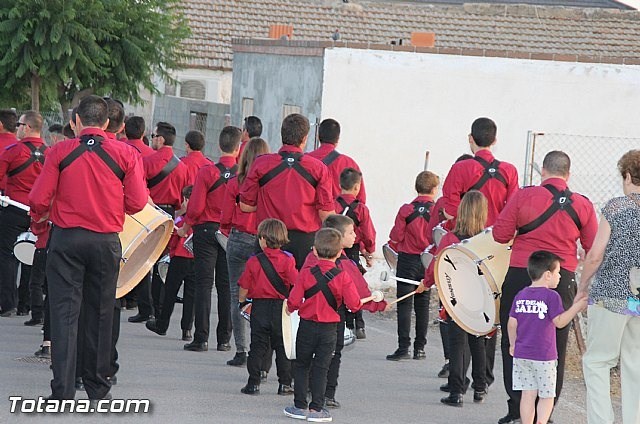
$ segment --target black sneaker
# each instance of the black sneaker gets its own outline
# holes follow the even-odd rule
[[[463,396],[459,394],[450,394],[450,395],[446,397],[441,399],[441,403],[445,404],[446,405],[458,407],[462,407],[463,405]]]
[[[503,417],[498,420],[498,424],[519,424],[522,422],[521,421],[519,416],[515,416],[510,413],[507,414],[507,415]]]
[[[426,359],[426,354],[424,350],[418,349],[414,349],[413,359],[416,360],[422,360]]]
[[[266,382],[268,377],[268,371],[263,371],[265,370],[261,371],[260,372],[260,378],[261,382]]]
[[[41,345],[40,349],[33,354],[37,357],[44,358],[51,358],[51,346],[43,346]]]
[[[484,390],[478,391],[479,390],[474,390],[474,394],[473,399],[474,403],[482,403],[484,402],[487,395],[488,395],[488,392],[485,388]]]
[[[153,318],[152,318],[148,320],[147,320],[145,324],[146,328],[151,331],[157,334],[162,336],[166,336],[166,333],[167,327],[159,323],[157,319]]]
[[[240,390],[242,394],[253,395],[258,395],[260,394],[260,390],[258,385],[252,385],[248,384]]]
[[[31,326],[42,325],[44,322],[45,321],[41,318],[32,318],[29,320],[24,322],[24,325],[27,326]]]
[[[217,351],[227,351],[231,350],[231,345],[228,343],[218,343],[217,347]]]
[[[440,378],[448,378],[449,376],[449,362],[445,362],[445,363],[440,371],[439,371],[437,376]]]
[[[293,394],[294,393],[294,389],[289,385],[279,384],[277,394],[280,395],[284,396]]]
[[[341,406],[339,402],[334,399],[336,398],[325,398],[325,408],[337,409]]]
[[[364,328],[357,328],[355,332],[357,340],[358,339],[366,339],[366,335],[365,330]]]
[[[182,330],[182,340],[185,341],[192,341],[193,337],[192,336],[191,330]]]
[[[75,389],[77,390],[84,391],[85,389],[82,379],[82,378],[79,377],[75,379]]]
[[[386,356],[386,359],[392,361],[398,361],[406,359],[410,359],[411,357],[408,351],[404,351],[399,349],[397,349],[394,353]]]
[[[234,358],[228,361],[227,360],[227,365],[231,366],[240,367],[245,366],[247,362],[247,353],[245,352],[237,352],[234,357]]]

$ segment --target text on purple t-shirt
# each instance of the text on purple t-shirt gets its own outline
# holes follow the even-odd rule
[[[546,287],[526,287],[517,294],[512,305],[510,316],[517,320],[516,342],[514,352],[514,358],[544,361],[557,360],[556,335],[556,328],[552,320],[564,311],[561,299],[558,293]]]

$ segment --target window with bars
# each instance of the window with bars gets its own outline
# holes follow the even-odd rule
[[[192,111],[190,114],[190,130],[195,130],[199,131],[206,136],[207,119],[208,115],[206,113],[194,112]]]
[[[302,110],[300,106],[284,104],[283,106],[282,113],[283,111],[282,119],[284,120],[285,117],[291,114],[299,114],[303,111]]]
[[[242,115],[243,119],[249,116],[253,116],[254,103],[254,99],[252,98],[246,98],[246,97],[242,99]]]

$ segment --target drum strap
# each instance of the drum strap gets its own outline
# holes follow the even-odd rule
[[[340,153],[335,150],[333,150],[323,158],[322,161],[326,166],[328,166],[332,163],[339,157],[340,157]]]
[[[150,189],[157,185],[167,177],[179,164],[180,160],[174,155],[171,159],[162,169],[157,175],[147,181],[147,187]]]
[[[494,178],[501,182],[507,188],[507,182],[505,178],[499,171],[499,166],[500,162],[495,159],[490,163],[480,157],[476,156],[473,159],[480,163],[484,169],[483,175],[481,177],[469,190],[480,190],[485,184],[489,179]]]
[[[517,229],[518,235],[523,235],[538,228],[554,215],[557,211],[565,211],[571,218],[579,230],[581,230],[582,226],[577,213],[572,206],[572,201],[571,197],[573,193],[567,189],[561,192],[555,187],[549,184],[543,185],[553,196],[553,202],[549,208],[540,216],[529,223]]]
[[[236,175],[238,168],[237,164],[231,168],[227,168],[220,163],[214,164],[218,169],[220,173],[220,176],[216,182],[209,188],[208,193],[212,192],[222,185],[227,183],[229,179]]]
[[[277,166],[268,172],[259,179],[259,186],[262,187],[284,171],[292,169],[294,170],[313,187],[317,187],[318,181],[299,163],[302,156],[301,153],[280,152],[279,154],[282,158],[282,162]]]
[[[124,181],[125,174],[121,167],[117,163],[103,148],[101,144],[103,138],[99,136],[84,135],[80,137],[79,142],[81,144],[68,154],[59,164],[59,171],[61,172],[65,169],[79,157],[84,153],[88,151],[97,154],[100,159],[108,166],[119,180]]]
[[[48,148],[44,144],[36,148],[32,143],[28,142],[24,142],[23,144],[28,147],[31,153],[29,158],[22,164],[8,172],[6,176],[12,177],[27,169],[32,163],[37,162],[44,164],[45,157],[43,152]]]
[[[353,220],[356,227],[360,226],[360,222],[355,211],[356,207],[360,204],[358,200],[354,200],[352,203],[348,204],[342,197],[338,197],[336,200],[344,210],[340,214],[347,216]]]
[[[432,202],[413,202],[411,203],[414,207],[413,212],[405,218],[406,225],[408,225],[412,222],[419,217],[424,218],[428,223],[430,219],[430,210],[434,203]]]
[[[310,298],[319,292],[322,292],[329,306],[336,311],[338,310],[337,302],[328,285],[330,281],[343,271],[339,268],[335,267],[323,274],[318,265],[311,268],[311,272],[316,280],[316,285],[305,291],[304,294],[305,300]]]
[[[284,282],[265,253],[262,252],[256,255],[256,256],[259,261],[263,271],[264,271],[268,279],[276,291],[282,295],[286,298],[289,296],[289,291],[286,286]]]

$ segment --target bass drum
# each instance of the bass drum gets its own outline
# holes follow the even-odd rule
[[[133,289],[150,270],[163,253],[171,236],[174,226],[171,216],[155,206],[147,204],[143,210],[133,215],[126,215],[123,230],[119,235],[122,247],[122,257],[116,292],[116,298],[120,298]]]

